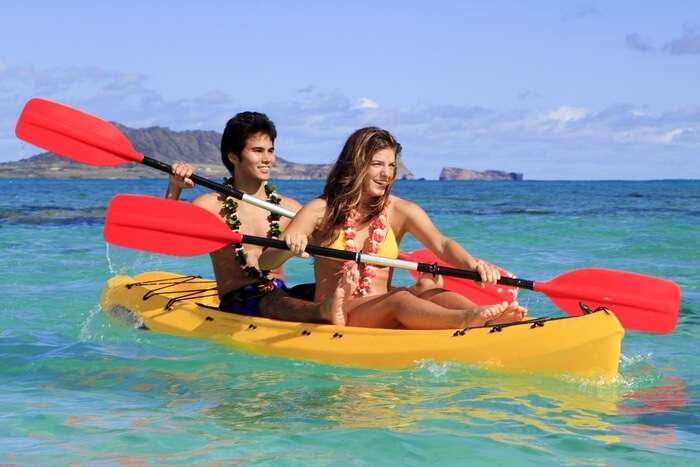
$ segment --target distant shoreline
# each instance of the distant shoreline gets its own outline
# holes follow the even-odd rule
[[[166,180],[165,173],[162,177],[154,176],[149,176],[143,177],[137,176],[115,177],[92,177],[80,176],[70,177],[20,176],[6,176],[0,171],[0,180],[29,180],[52,181],[78,181],[83,180],[87,181],[136,180]],[[575,179],[529,179],[517,182],[522,183],[536,182],[538,183],[557,182],[579,183],[596,182],[614,182],[635,183],[658,182],[700,182],[700,178],[670,178],[668,179],[583,179],[579,180]],[[452,183],[511,183],[511,180],[447,180],[421,178],[419,179],[398,179],[395,183],[411,182],[412,183],[429,182]],[[322,182],[326,179],[318,178],[281,178],[271,177],[270,181],[288,181],[292,182],[297,181],[317,181]],[[220,177],[210,177],[214,182]]]

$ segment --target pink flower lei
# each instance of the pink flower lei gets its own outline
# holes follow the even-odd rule
[[[372,265],[366,264],[359,265],[354,261],[345,261],[339,273],[341,276],[339,283],[339,287],[348,287],[352,290],[352,295],[359,296],[364,296],[370,293],[372,289],[372,280],[376,275],[376,267]],[[365,243],[366,247],[364,251],[369,254],[377,254],[386,236],[388,229],[387,215],[390,202],[388,199],[379,215],[370,222],[369,227],[368,237]],[[361,216],[357,209],[353,208],[350,212],[345,222],[343,231],[345,242],[345,251],[357,252],[357,247],[355,241],[356,234],[355,230],[357,223]]]

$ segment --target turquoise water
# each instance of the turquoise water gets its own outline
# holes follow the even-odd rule
[[[454,364],[441,365],[426,361],[404,371],[373,371],[342,368],[247,355],[209,342],[149,333],[112,322],[99,311],[98,300],[103,281],[117,273],[135,273],[157,269],[211,275],[207,257],[171,258],[105,246],[101,236],[102,220],[108,199],[118,192],[162,195],[165,180],[113,181],[0,180],[0,434],[0,463],[53,464],[193,463],[319,465],[379,465],[464,464],[486,462],[527,464],[622,465],[653,462],[665,465],[692,464],[700,449],[700,181],[626,182],[525,182],[521,183],[399,182],[395,192],[424,206],[439,227],[474,253],[529,279],[545,280],[577,267],[598,266],[639,272],[672,279],[682,287],[681,317],[674,333],[661,336],[628,331],[623,343],[620,374],[614,383],[531,376],[507,376]],[[278,182],[283,192],[305,202],[321,189],[320,182]],[[521,292],[520,299],[536,315],[552,314],[553,306],[540,294]],[[309,264],[298,260],[287,271],[291,283],[310,280]],[[402,271],[399,282],[410,280]],[[417,246],[405,241],[404,250]]]

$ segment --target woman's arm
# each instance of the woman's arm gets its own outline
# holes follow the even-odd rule
[[[429,249],[440,259],[456,267],[474,270],[480,274],[483,282],[494,283],[501,277],[498,269],[490,264],[475,258],[458,243],[442,234],[432,222],[424,210],[415,204],[404,200],[397,200],[397,210],[405,232],[411,233],[417,240]]]
[[[309,257],[304,251],[308,243],[308,239],[322,220],[325,213],[326,201],[317,198],[304,205],[297,213],[279,238],[285,241],[290,250],[282,250],[269,248],[264,250],[259,259],[259,265],[260,269],[267,270],[275,269],[281,265],[292,256]]]

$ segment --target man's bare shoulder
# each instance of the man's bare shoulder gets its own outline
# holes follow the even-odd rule
[[[192,201],[193,204],[203,208],[218,215],[221,210],[222,202],[220,197],[217,193],[211,192],[199,196]]]

